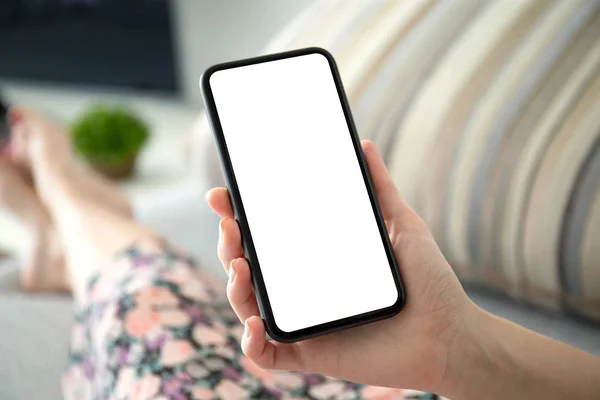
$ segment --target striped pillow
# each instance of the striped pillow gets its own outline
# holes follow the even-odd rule
[[[549,2],[545,0],[496,1],[464,0],[363,1],[324,0],[315,3],[291,23],[264,51],[268,53],[309,46],[321,46],[332,52],[337,59],[361,138],[373,139],[384,155],[387,164],[404,197],[428,222],[443,250],[463,281],[499,289],[509,294],[554,309],[560,309],[600,320],[600,0]],[[219,165],[211,148],[210,164],[214,183],[221,182]]]

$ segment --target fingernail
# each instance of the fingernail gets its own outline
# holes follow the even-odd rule
[[[251,338],[250,337],[250,330],[249,326],[248,319],[247,319],[244,324],[244,337],[247,339]]]
[[[230,282],[233,282],[234,279],[236,274],[236,269],[235,265],[237,260],[235,259],[230,263],[229,274],[229,278]]]
[[[221,238],[223,234],[223,229],[222,224],[223,226],[224,219],[222,219],[219,223],[219,238]]]

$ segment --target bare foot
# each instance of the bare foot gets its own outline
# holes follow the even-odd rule
[[[18,218],[27,227],[32,237],[31,247],[21,269],[20,277],[23,288],[30,291],[43,291],[66,292],[70,291],[61,243],[53,228],[49,216],[37,197],[33,187],[26,182],[22,173],[5,159],[0,158],[0,206]]]
[[[71,177],[76,186],[85,192],[99,204],[107,207],[130,219],[133,213],[129,199],[117,186],[85,165],[78,164],[74,157],[68,132],[63,126],[31,109],[17,107],[11,109],[9,119],[12,125],[12,136],[13,140],[12,149],[13,159],[32,174],[32,169],[36,167],[36,163],[43,165],[51,158],[53,163],[61,163],[63,168]],[[44,191],[45,180],[41,179],[35,186]],[[37,171],[36,176],[44,177],[44,171]]]
[[[98,198],[102,190],[119,190],[110,185],[106,185],[96,180],[93,186],[81,179],[82,173],[77,164],[71,151],[69,138],[65,130],[34,112],[21,109],[14,109],[21,114],[18,122],[12,124],[14,137],[17,144],[13,152],[15,158],[30,169],[40,201],[45,207],[62,239],[67,273],[76,300],[84,303],[88,301],[88,286],[90,277],[110,265],[115,253],[139,240],[157,237],[154,232],[137,224],[113,206]]]
[[[56,185],[67,185],[73,192],[74,197],[82,195],[109,211],[130,219],[132,214],[129,200],[115,185],[84,166],[79,165],[72,152],[69,136],[63,127],[33,110],[22,108],[13,108],[10,113],[9,120],[11,124],[11,160],[14,162],[6,167],[2,186],[6,189],[5,204],[0,200],[0,207],[5,207],[28,222],[33,239],[33,245],[25,266],[22,270],[21,279],[24,288],[31,291],[72,291],[71,278],[69,273],[64,245],[56,231],[56,222],[48,211],[48,197]],[[63,179],[56,180],[52,175],[57,169],[61,170]]]

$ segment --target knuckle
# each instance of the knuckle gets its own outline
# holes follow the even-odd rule
[[[263,352],[260,356],[256,357],[253,361],[260,367],[264,369],[270,369],[273,367],[273,363],[265,352]]]

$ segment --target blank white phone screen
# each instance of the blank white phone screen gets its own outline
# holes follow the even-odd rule
[[[398,293],[352,141],[329,63],[325,56],[315,53],[306,55],[213,72],[209,80],[223,132],[276,325],[286,333],[392,306],[398,299]]]

